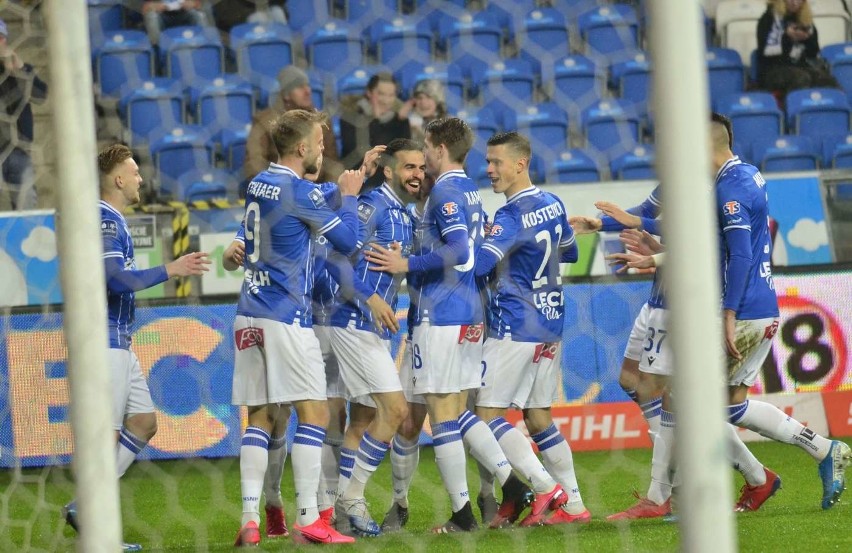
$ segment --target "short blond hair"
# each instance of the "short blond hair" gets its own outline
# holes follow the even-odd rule
[[[315,124],[326,125],[327,117],[323,112],[295,109],[284,112],[276,117],[272,122],[271,128],[272,140],[278,154],[282,157],[296,153],[299,144],[305,142],[310,136]]]
[[[123,144],[113,144],[102,149],[98,156],[98,164],[99,172],[102,178],[107,176],[113,172],[117,167],[129,158],[133,158],[133,154],[130,148]]]
[[[809,26],[813,25],[813,17],[811,7],[807,0],[802,0],[802,5],[795,18],[797,23],[803,26]],[[775,14],[783,18],[787,15],[787,9],[786,0],[767,0],[767,4],[772,7]]]

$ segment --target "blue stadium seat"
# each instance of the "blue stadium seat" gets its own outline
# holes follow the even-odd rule
[[[850,130],[850,107],[846,95],[841,91],[834,89],[802,89],[792,91],[786,96],[787,121],[789,129],[797,134],[819,138],[830,135],[847,134]]]
[[[217,29],[212,27],[182,26],[165,29],[160,36],[159,48],[166,75],[172,78],[180,80],[187,84],[191,84],[195,79],[211,79],[222,73],[224,69],[224,49]]]
[[[94,79],[99,83],[101,94],[108,96],[115,96],[121,88],[129,84],[137,84],[152,77],[153,73],[153,51],[146,33],[139,31],[128,30],[113,32],[104,37],[102,44],[93,50]]]
[[[597,163],[590,153],[580,149],[569,149],[562,153],[550,166],[547,177],[548,182],[563,183],[595,182],[600,180],[600,172]]]
[[[754,145],[754,158],[759,168],[764,172],[806,171],[817,170],[819,154],[811,138],[805,136],[783,135],[775,139],[764,142],[760,142]]]
[[[298,3],[294,2],[288,2],[288,19],[287,23],[289,27],[305,36],[330,19],[328,0],[299,0]]]
[[[290,30],[287,26],[278,24],[243,24],[233,27],[230,33],[230,44],[236,56],[238,72],[247,78],[251,78],[254,74],[258,73],[275,79],[282,68],[292,63],[292,36]]]
[[[613,64],[610,69],[610,75],[611,81],[620,98],[634,104],[639,112],[643,113],[647,111],[647,105],[650,99],[651,69],[650,61],[644,52],[636,52],[629,60]]]
[[[177,183],[180,177],[186,173],[196,169],[208,169],[212,162],[212,153],[209,147],[210,138],[209,133],[203,127],[195,125],[178,125],[157,136],[151,141],[150,150],[160,185],[160,194],[178,199]]]
[[[336,86],[336,90],[338,99],[345,95],[361,95],[365,92],[368,82],[373,75],[382,72],[389,72],[388,68],[384,66],[362,66],[351,70],[338,79]]]
[[[398,58],[407,59],[422,59],[428,62],[431,58],[433,51],[433,36],[427,20],[400,16],[388,21],[384,20],[377,21],[371,29],[372,39],[376,46],[378,60],[384,64],[390,63]]]
[[[130,144],[147,141],[152,133],[171,128],[184,122],[184,97],[182,88],[178,82],[171,79],[155,78],[143,82],[138,85],[132,84],[125,89],[119,101],[118,107],[119,113],[125,126],[130,132]]]
[[[225,74],[209,81],[195,84],[190,90],[190,108],[195,117],[196,124],[206,127],[218,143],[220,139],[219,134],[222,130],[232,128],[239,128],[251,122],[254,111],[254,90],[251,84],[237,76]]]
[[[314,69],[331,73],[338,73],[359,66],[362,62],[363,46],[361,40],[345,22],[337,21],[330,21],[305,38],[306,53],[310,64]]]
[[[398,15],[398,0],[345,0],[343,3],[344,12],[347,20],[351,22],[366,20],[371,20],[379,17],[388,18],[392,18]]]
[[[654,166],[655,158],[655,154],[653,146],[647,145],[638,145],[630,151],[615,158],[610,163],[610,169],[613,178],[623,180],[645,180],[656,179],[656,175]]]
[[[499,131],[499,126],[495,117],[492,111],[486,107],[482,107],[477,110],[469,109],[464,109],[457,112],[455,116],[465,121],[473,130],[476,136],[477,142],[485,143],[488,139]]]
[[[547,175],[547,170],[546,168],[547,164],[543,156],[534,151],[533,152],[529,164],[530,178],[533,183],[546,183]]]
[[[829,45],[822,48],[820,54],[829,64],[831,68],[831,72],[846,93],[848,98],[852,101],[852,42]]]
[[[461,69],[454,64],[438,63],[423,65],[415,61],[405,65],[397,71],[396,76],[405,97],[410,96],[417,82],[428,79],[434,79],[444,83],[448,104],[459,103],[464,96],[464,79]]]
[[[764,92],[753,92],[751,93],[737,93],[724,96],[715,103],[715,110],[729,117],[732,121],[734,138],[741,146],[744,157],[749,160],[753,159],[751,145],[757,142],[775,138],[781,135],[783,131],[783,115],[778,107],[774,96]]]
[[[464,165],[467,176],[476,182],[480,188],[489,187],[491,183],[487,176],[487,163],[482,149],[475,147],[468,152]]]
[[[581,124],[588,146],[612,157],[631,150],[639,141],[640,119],[629,104],[618,100],[602,100],[585,109],[581,115]]]
[[[246,142],[252,125],[248,124],[241,128],[235,129],[226,129],[222,131],[221,138],[221,153],[228,171],[241,179],[246,155]]]
[[[552,8],[535,8],[524,16],[522,26],[522,31],[519,41],[522,55],[527,58],[535,60],[540,60],[543,65],[549,66],[553,60],[570,55],[569,33],[566,20],[562,13]]]
[[[485,11],[490,14],[500,27],[505,30],[505,36],[511,41],[515,40],[516,33],[526,14],[531,10],[535,8],[536,4],[533,0],[487,0],[485,7]]]
[[[537,152],[546,151],[560,152],[565,149],[568,137],[568,118],[566,113],[553,102],[547,102],[529,106],[523,110],[516,112],[515,121],[519,132],[529,137],[534,144],[533,150]]]
[[[187,203],[195,201],[227,198],[236,199],[237,193],[237,183],[233,176],[225,171],[212,168],[202,168],[189,171],[181,175],[178,179],[175,194],[176,199]]]
[[[92,46],[100,42],[104,36],[123,29],[124,25],[124,17],[123,4],[122,0],[87,0],[89,28]]]
[[[484,11],[476,13],[464,13],[459,16],[442,19],[439,34],[445,41],[449,59],[454,61],[464,54],[479,56],[494,54],[499,55],[502,41],[502,30],[490,13]]]
[[[708,71],[709,89],[711,103],[727,95],[738,93],[744,91],[744,66],[739,54],[736,50],[724,48],[709,48],[705,57]]]
[[[494,98],[501,98],[508,104],[515,102],[520,106],[527,106],[533,103],[533,95],[535,88],[535,77],[530,63],[521,59],[506,59],[491,64],[481,77],[480,81],[474,83],[482,95],[482,99],[486,102]]]
[[[613,4],[598,7],[581,14],[578,19],[578,25],[581,37],[585,40],[587,54],[605,56],[618,61],[618,54],[638,50],[638,21],[636,13],[632,6],[625,4]]]
[[[581,108],[587,107],[600,98],[603,92],[602,78],[594,61],[587,57],[579,55],[565,57],[554,64],[553,93],[554,100],[563,105],[567,104]]]

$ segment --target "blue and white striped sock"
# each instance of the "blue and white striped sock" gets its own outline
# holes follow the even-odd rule
[[[652,441],[654,440],[659,433],[660,427],[660,416],[662,408],[662,397],[658,396],[647,402],[640,404],[640,408],[648,425]]]
[[[464,447],[460,431],[459,419],[431,423],[432,435],[436,461],[445,487],[450,497],[453,512],[460,511],[469,500],[469,495],[466,477],[466,463]]]
[[[337,492],[337,497],[342,497],[346,490],[350,481],[355,465],[355,460],[357,455],[357,451],[344,447],[340,447],[340,457]]]
[[[659,505],[663,504],[671,495],[674,442],[674,435],[676,423],[674,414],[665,410],[661,410],[661,425],[659,433],[654,442],[652,454],[651,481],[647,495],[648,499]]]
[[[127,428],[122,428],[119,434],[119,440],[117,446],[116,455],[117,477],[121,478],[136,458],[139,453],[148,443],[133,435]]]
[[[349,484],[344,494],[344,499],[362,498],[364,495],[364,490],[367,482],[385,457],[390,447],[390,444],[374,438],[366,430],[360,442],[355,462],[355,464]]]
[[[325,435],[325,429],[318,426],[302,423],[297,426],[291,453],[295,487],[298,524],[302,526],[311,524],[318,518],[317,495],[321,473],[321,464],[322,446]]]
[[[240,452],[240,479],[242,498],[242,526],[250,521],[259,522],[260,518],[259,513],[260,496],[263,488],[264,478],[268,463],[268,449],[270,437],[268,433],[262,429],[254,426],[248,426],[242,438]]]
[[[490,428],[478,416],[466,409],[459,417],[460,431],[464,442],[468,447],[472,455],[490,475],[497,479],[498,483],[502,486],[511,474],[511,466]],[[490,486],[493,491],[493,479],[487,479],[491,481]]]
[[[553,423],[548,428],[541,432],[532,436],[542,456],[543,464],[549,473],[563,488],[569,495],[568,507],[572,513],[575,508],[579,509],[583,504],[574,468],[572,453],[570,447]]]
[[[551,492],[557,483],[544,467],[535,454],[526,437],[503,417],[497,417],[489,422],[489,426],[497,439],[499,444],[513,467],[529,480],[535,493],[539,494]]]
[[[268,464],[264,480],[264,492],[266,505],[278,507],[283,507],[283,502],[280,489],[281,481],[287,456],[286,439],[286,434],[279,437],[272,437],[269,442],[268,455]]]
[[[419,462],[419,436],[410,442],[398,434],[392,439],[392,447],[390,456],[392,469],[393,495],[394,501],[404,508],[408,508],[408,493],[410,485]]]

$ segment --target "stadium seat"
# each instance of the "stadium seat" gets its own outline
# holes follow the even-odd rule
[[[540,152],[546,150],[559,153],[566,148],[568,134],[568,118],[566,113],[554,103],[547,102],[529,106],[523,110],[518,111],[515,116],[515,121],[519,132],[528,136],[535,145],[533,149]]]
[[[175,193],[175,198],[186,203],[195,201],[228,198],[235,200],[237,195],[237,183],[233,176],[225,171],[212,168],[203,168],[186,172],[178,178]]]
[[[757,48],[756,28],[758,20],[766,10],[768,4],[763,0],[721,0],[716,7],[716,29],[723,47],[733,49],[739,53],[742,60],[750,59],[751,52]]]
[[[519,40],[521,55],[530,60],[534,60],[538,66],[550,67],[553,60],[568,56],[570,52],[569,34],[566,20],[563,14],[552,8],[537,8],[526,14],[522,23],[522,31],[519,35]]]
[[[179,178],[186,173],[196,169],[208,169],[212,162],[212,153],[208,145],[211,137],[203,127],[195,125],[180,125],[172,128],[156,137],[151,141],[150,150],[160,185],[159,191],[161,195],[177,199],[179,191],[177,185]]]
[[[417,82],[428,79],[434,79],[443,83],[446,90],[448,104],[460,103],[464,96],[464,79],[461,69],[454,64],[438,63],[422,65],[418,62],[414,61],[402,66],[395,74],[405,98],[410,96]]]
[[[431,60],[433,49],[433,36],[427,20],[398,16],[389,21],[380,20],[372,27],[371,34],[376,47],[377,57],[380,63],[387,64],[398,58],[407,59],[422,59],[427,62]]]
[[[781,135],[783,131],[783,114],[778,107],[774,96],[765,92],[754,92],[750,93],[739,93],[727,95],[718,100],[715,105],[715,110],[729,117],[732,123],[734,138],[741,146],[744,157],[749,160],[753,160],[751,145],[762,140],[773,139]]]
[[[496,97],[503,99],[509,105],[514,101],[520,106],[527,106],[534,102],[533,96],[535,85],[535,79],[531,65],[527,61],[520,59],[507,59],[502,61],[498,61],[490,65],[481,77],[481,80],[473,83],[480,91],[483,101],[487,102]]]
[[[153,51],[146,33],[141,31],[125,30],[113,32],[104,37],[102,44],[93,51],[94,77],[100,87],[101,94],[107,96],[114,96],[125,86],[132,84],[138,84],[151,78],[153,74]]]
[[[530,178],[533,183],[546,183],[547,174],[545,158],[534,150],[529,164]]]
[[[579,149],[569,149],[561,154],[550,166],[547,177],[548,182],[563,183],[595,182],[600,180],[600,174],[598,166],[593,157],[588,153]]]
[[[563,105],[569,104],[581,109],[589,106],[600,98],[603,92],[602,78],[594,61],[587,57],[579,55],[564,57],[555,63],[552,92],[554,100]]]
[[[634,104],[639,112],[643,113],[647,111],[646,107],[650,99],[651,71],[650,61],[644,52],[636,52],[629,60],[613,64],[610,69],[610,78],[613,85],[621,99]]]
[[[226,129],[222,131],[221,138],[221,153],[228,171],[238,178],[242,177],[243,170],[246,154],[246,142],[252,125],[248,124],[241,128],[235,129]]]
[[[289,2],[287,13],[288,19],[287,23],[289,27],[305,36],[311,33],[321,25],[328,21],[330,17],[328,0],[299,0],[297,10],[295,2]]]
[[[711,104],[728,95],[743,92],[745,85],[744,78],[744,68],[742,59],[736,50],[724,48],[711,48],[707,51],[706,56]]]
[[[350,71],[345,74],[337,81],[336,88],[338,99],[346,95],[361,95],[365,92],[368,82],[372,76],[380,72],[389,72],[388,68],[384,66],[361,66]]]
[[[485,143],[488,139],[499,131],[499,127],[493,112],[485,106],[477,110],[469,109],[464,109],[457,112],[455,116],[465,121],[473,130],[476,136],[477,142]]]
[[[620,61],[618,54],[638,50],[638,21],[636,13],[631,5],[615,3],[610,5],[600,6],[581,14],[578,19],[578,24],[580,35],[584,39],[586,48],[585,52],[589,55],[602,56],[614,61]]]
[[[848,135],[837,140],[831,140],[831,148],[829,156],[830,163],[826,165],[836,169],[847,169],[852,168],[852,135]]]
[[[87,0],[89,28],[92,45],[98,44],[104,36],[111,34],[116,31],[122,30],[124,26],[124,15],[123,2],[120,0]]]
[[[338,73],[361,65],[362,61],[363,48],[362,41],[345,22],[330,21],[305,38],[305,50],[311,67],[317,70],[332,73]]]
[[[630,151],[615,158],[610,163],[610,167],[612,178],[623,180],[643,180],[656,179],[656,175],[654,166],[655,160],[655,156],[654,147],[647,145],[638,145]]]
[[[225,74],[207,82],[199,83],[190,88],[190,108],[195,117],[196,123],[205,127],[212,134],[215,141],[220,141],[219,133],[223,130],[230,128],[238,128],[251,123],[254,110],[254,90],[251,84],[235,75]]]
[[[837,80],[846,93],[848,98],[852,101],[852,42],[846,42],[844,43],[829,45],[822,48],[820,55],[829,63],[832,74]]]
[[[850,36],[850,16],[848,9],[845,5],[845,0],[810,0],[808,3],[810,4],[814,25],[818,30],[818,37],[821,44],[832,44],[845,42],[849,40]]]
[[[841,91],[834,89],[803,89],[791,91],[786,97],[787,121],[789,130],[801,135],[814,137],[818,139],[824,136],[846,134],[850,131],[850,107],[846,95]]]
[[[350,22],[354,22],[364,20],[371,20],[375,18],[395,18],[398,14],[398,0],[344,0],[343,7],[346,19]]]
[[[482,57],[490,55],[500,55],[502,39],[502,31],[494,18],[487,12],[470,13],[466,12],[456,17],[449,17],[441,20],[439,31],[439,35],[445,42],[449,59],[454,61],[464,54]]]
[[[222,73],[224,69],[224,50],[218,30],[212,27],[183,26],[165,29],[160,36],[159,48],[166,75],[172,78],[180,80],[187,84],[191,84],[197,79],[211,79]]]
[[[819,154],[811,138],[805,136],[783,135],[775,139],[764,142],[760,142],[754,145],[754,158],[758,167],[764,172],[806,171],[817,170]]]
[[[230,44],[236,56],[238,73],[249,79],[255,74],[261,74],[275,79],[282,68],[292,63],[292,38],[290,30],[287,26],[278,24],[249,24],[236,25],[230,32]]]
[[[469,151],[465,159],[465,172],[469,178],[475,181],[480,188],[490,187],[490,180],[487,176],[487,163],[483,151],[475,147]]]
[[[581,124],[588,146],[611,157],[627,152],[635,146],[639,139],[640,122],[639,118],[630,105],[618,100],[602,100],[583,111],[581,115]]]
[[[510,41],[514,41],[518,29],[527,13],[536,7],[536,3],[532,0],[488,0],[484,8],[504,31],[505,37]]]
[[[118,106],[119,114],[130,134],[128,142],[132,144],[147,141],[153,132],[173,127],[184,123],[184,98],[182,88],[178,82],[171,79],[155,78],[143,82],[138,85],[128,85],[121,96]]]

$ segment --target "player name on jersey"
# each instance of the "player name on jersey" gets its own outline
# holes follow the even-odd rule
[[[247,188],[247,195],[273,200],[279,200],[279,196],[281,189],[280,187],[257,181],[251,181]]]
[[[564,211],[560,203],[554,203],[531,212],[523,214],[521,218],[522,222],[524,228],[529,228],[563,215]]]
[[[464,195],[469,206],[470,205],[478,205],[482,204],[482,200],[480,194],[476,191],[465,191]]]

